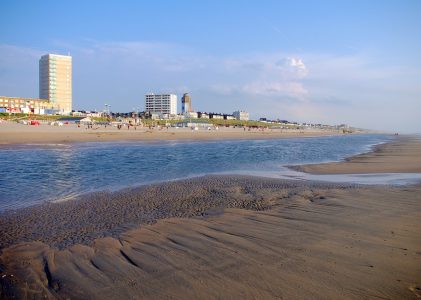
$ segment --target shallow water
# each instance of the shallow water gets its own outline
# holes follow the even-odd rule
[[[285,167],[280,167],[279,171],[249,171],[229,172],[229,174],[248,175],[271,178],[285,179],[294,180],[315,181],[337,183],[344,183],[368,185],[397,185],[395,186],[421,183],[421,173],[384,173],[362,174],[324,174],[322,175],[305,173],[292,170]]]
[[[115,190],[125,187],[216,173],[223,173],[259,175],[274,177],[286,175],[291,177],[291,173],[281,166],[292,164],[314,163],[340,160],[348,156],[367,151],[373,145],[388,141],[391,137],[383,135],[354,135],[346,136],[308,138],[296,138],[273,140],[177,142],[172,141],[155,143],[151,142],[87,143],[15,146],[1,146],[0,151],[2,162],[0,173],[0,210],[23,207],[46,201],[54,201],[72,198],[83,193],[101,190]],[[315,178],[301,178],[310,180]],[[382,183],[381,179],[376,183]]]

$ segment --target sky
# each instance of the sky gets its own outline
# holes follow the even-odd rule
[[[198,111],[231,113],[236,110],[246,110],[254,120],[261,117],[302,122],[333,124],[346,124],[363,128],[409,133],[421,132],[421,0],[321,1],[236,1],[185,1],[36,1],[0,0],[0,95],[20,97],[38,97],[38,62],[41,55],[48,53],[71,55],[73,59],[73,109],[104,110],[104,104],[112,105],[110,110],[124,112],[144,109],[144,93],[176,93],[180,100],[183,93],[190,92],[193,108]]]

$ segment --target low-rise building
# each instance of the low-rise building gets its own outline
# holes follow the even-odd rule
[[[224,115],[224,119],[227,120],[236,120],[236,117],[232,115]]]
[[[179,114],[159,114],[159,119],[164,120],[180,120],[184,119],[184,116]]]
[[[0,96],[0,108],[5,108],[6,112],[13,113],[27,113],[42,114],[46,114],[46,110],[47,111],[55,110],[55,106],[46,99],[32,98],[12,97]]]
[[[209,113],[209,118],[212,119],[218,119],[222,120],[224,119],[224,115],[223,114],[215,113]]]
[[[86,111],[72,111],[71,115],[75,117],[86,117]]]
[[[184,117],[187,118],[194,118],[194,119],[198,118],[198,113],[196,112],[190,111],[192,112],[184,112]]]
[[[89,117],[100,118],[106,116],[106,113],[102,112],[92,111],[74,111],[70,114],[73,116],[78,117]]]
[[[88,117],[93,117],[100,118],[104,116],[104,113],[102,112],[93,111],[89,111],[89,113],[87,110],[86,115]]]
[[[199,120],[195,121],[191,121],[185,120],[186,121],[176,123],[175,126],[179,127],[196,128],[204,128],[208,129],[213,128],[213,124],[206,122],[202,122]]]
[[[198,118],[205,119],[209,119],[209,114],[205,112],[198,112],[197,115],[198,113]]]
[[[237,120],[241,120],[248,121],[249,119],[249,113],[244,111],[235,111],[234,110],[233,115]]]

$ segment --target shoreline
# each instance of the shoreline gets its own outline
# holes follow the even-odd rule
[[[96,192],[72,201],[43,204],[0,215],[0,297],[5,298],[81,298],[104,299],[139,298],[145,299],[190,298],[214,299],[243,298],[275,299],[279,298],[358,299],[369,297],[399,299],[416,299],[421,297],[421,243],[418,236],[421,229],[421,185],[395,187],[298,181],[234,175],[215,175],[154,184],[111,192]],[[400,145],[396,157],[406,155],[412,166],[421,164],[418,152],[414,151],[413,138],[408,137],[374,147],[374,152],[400,171],[407,166],[399,164],[399,159],[382,151],[393,145]],[[355,157],[363,157],[367,168],[378,155],[364,153]],[[340,168],[348,165],[346,161],[335,164]]]
[[[268,135],[256,133],[256,135],[250,136],[238,136],[236,135],[232,136],[224,134],[217,136],[204,136],[200,135],[195,137],[179,136],[169,140],[166,136],[156,139],[152,138],[148,139],[129,139],[121,140],[123,139],[108,140],[76,141],[72,141],[52,142],[48,141],[44,142],[22,143],[2,143],[0,140],[0,148],[16,147],[20,147],[24,148],[30,146],[45,147],[73,145],[82,144],[108,144],[126,144],[142,142],[142,143],[155,144],[178,143],[207,143],[244,141],[267,141],[279,139],[315,139],[323,137],[332,137],[356,135],[366,135],[371,133],[367,133],[339,134],[326,134],[316,135],[318,134],[310,135],[293,135],[295,134],[287,135]]]
[[[346,158],[342,161],[313,164],[293,165],[287,167],[290,169],[301,172],[320,175],[339,174],[364,174],[387,173],[421,173],[421,156],[417,154],[421,153],[421,138],[417,136],[401,136],[395,138],[389,142],[382,143],[374,146],[370,151],[366,152]]]
[[[257,140],[299,137],[315,137],[322,136],[345,135],[337,130],[320,130],[266,129],[263,131],[255,129],[249,131],[245,131],[241,128],[228,128],[222,127],[218,130],[210,130],[201,129],[195,132],[189,128],[171,128],[163,130],[142,128],[128,130],[124,129],[119,130],[113,127],[108,126],[107,128],[101,127],[98,130],[92,129],[79,128],[75,125],[54,126],[44,125],[34,126],[11,123],[0,123],[0,146],[5,145],[40,144],[63,144],[83,142],[104,142],[157,141],[196,141],[241,140]]]

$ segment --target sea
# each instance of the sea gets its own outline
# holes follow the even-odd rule
[[[421,180],[421,174],[332,175],[311,175],[290,170],[285,166],[292,165],[336,161],[340,161],[350,156],[369,151],[375,145],[389,141],[394,137],[378,134],[259,140],[186,141],[132,142],[96,142],[64,144],[24,145],[4,145],[0,147],[0,211],[10,210],[26,207],[48,201],[58,201],[69,200],[87,193],[99,191],[111,191],[154,183],[196,177],[211,174],[235,174],[303,180],[316,180],[338,182],[349,182],[363,184],[405,184]]]

